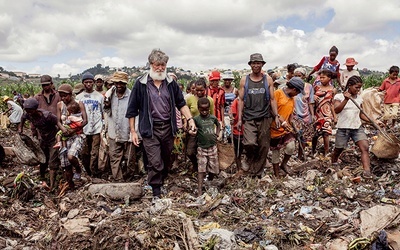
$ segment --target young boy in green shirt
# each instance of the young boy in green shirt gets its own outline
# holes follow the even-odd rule
[[[220,131],[220,125],[217,118],[213,115],[210,115],[210,102],[207,98],[203,97],[198,100],[198,109],[201,115],[194,117],[194,119],[197,129],[197,141],[198,147],[197,151],[198,167],[198,196],[202,195],[203,181],[207,172],[209,175],[209,179],[213,179],[214,175],[219,174],[219,167],[217,145],[217,136]]]

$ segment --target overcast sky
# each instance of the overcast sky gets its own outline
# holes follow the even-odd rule
[[[339,50],[338,60],[343,65],[347,57],[354,57],[359,63],[358,67],[385,71],[392,65],[400,65],[400,0],[378,0],[305,0],[301,1],[285,0],[274,1],[266,0],[101,0],[92,1],[72,0],[20,0],[14,1],[0,0],[0,66],[10,71],[23,71],[27,73],[34,73],[66,76],[71,73],[76,74],[99,63],[113,67],[131,66],[142,66],[146,64],[149,52],[154,48],[160,48],[170,56],[169,66],[181,67],[195,71],[206,70],[214,68],[235,69],[248,68],[247,62],[251,53],[258,52],[262,53],[266,62],[264,69],[272,68],[294,62],[310,66],[316,65],[323,55],[327,55],[331,46],[336,45]]]

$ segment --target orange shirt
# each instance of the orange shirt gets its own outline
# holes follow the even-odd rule
[[[274,96],[277,103],[278,113],[280,116],[282,120],[283,118],[286,122],[290,122],[289,119],[290,116],[293,112],[295,103],[294,98],[288,96],[284,93],[283,89],[279,89],[274,92]],[[282,126],[280,128],[276,128],[276,124],[274,120],[271,125],[271,138],[276,138],[282,136],[288,132],[284,130]]]

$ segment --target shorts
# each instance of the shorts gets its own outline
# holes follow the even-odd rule
[[[64,168],[70,166],[71,164],[68,160],[68,155],[71,155],[77,158],[78,158],[79,155],[82,149],[83,141],[85,136],[83,135],[75,135],[71,137],[66,141],[66,146],[68,150],[64,153],[60,154],[59,156],[61,163],[61,167]]]
[[[219,174],[219,170],[218,151],[217,147],[216,145],[209,148],[202,148],[198,147],[197,150],[198,168],[198,172],[201,173],[208,173]]]
[[[384,104],[384,111],[383,120],[387,120],[396,119],[397,117],[399,106],[399,104],[397,103],[394,103],[390,104]]]
[[[356,143],[359,141],[363,140],[367,140],[367,137],[364,131],[364,127],[361,127],[357,129],[350,129],[338,128],[336,133],[335,140],[335,148],[340,148],[338,149],[346,148],[348,142],[350,138]]]
[[[294,155],[295,153],[295,146],[296,144],[294,140],[290,140],[285,146],[284,149],[284,153],[287,155]],[[280,149],[273,149],[275,150],[271,150],[272,155],[271,162],[273,164],[278,164],[280,161]]]

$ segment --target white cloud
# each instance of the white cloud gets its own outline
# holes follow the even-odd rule
[[[329,0],[324,1],[310,0],[295,2],[287,0],[273,2],[260,0],[206,0],[200,1],[164,0],[134,1],[130,0],[68,1],[23,0],[16,2],[0,1],[0,66],[16,68],[20,70],[44,70],[36,73],[69,74],[81,73],[85,69],[100,64],[118,67],[145,65],[150,51],[154,48],[160,48],[170,55],[170,65],[178,66],[193,70],[204,70],[217,67],[222,68],[239,69],[246,68],[249,55],[255,52],[263,52],[268,68],[295,62],[312,66],[316,64],[322,56],[327,54],[331,45],[335,45],[340,49],[338,58],[342,64],[347,56],[355,57],[359,62],[359,66],[383,70],[394,64],[399,56],[399,36],[386,29],[400,22],[398,12],[400,2],[393,0],[387,0],[384,4],[378,1],[368,0],[361,1]],[[310,24],[308,27],[301,27],[300,23]],[[268,26],[272,23],[277,23],[277,27]]]

